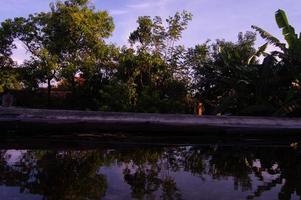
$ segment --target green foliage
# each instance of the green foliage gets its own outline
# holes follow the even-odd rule
[[[187,27],[190,20],[191,22],[192,17],[191,13],[187,12],[186,10],[181,13],[177,12],[175,15],[170,17],[165,20],[166,24],[165,26],[161,17],[157,16],[152,19],[148,16],[139,17],[137,21],[138,25],[137,29],[130,34],[129,41],[132,45],[137,45],[138,49],[143,50],[154,53],[160,54],[166,60],[172,56],[175,47],[175,43],[180,39],[183,32]]]
[[[48,107],[53,107],[110,111],[151,112],[172,113],[192,113],[195,102],[202,102],[205,106],[205,114],[266,115],[296,115],[300,112],[301,50],[301,36],[296,33],[283,10],[278,10],[275,15],[276,23],[281,30],[286,44],[263,29],[256,26],[251,26],[267,42],[257,49],[254,47],[257,35],[253,32],[239,33],[237,42],[218,40],[214,42],[207,41],[192,48],[186,48],[178,43],[192,18],[192,14],[186,11],[178,12],[166,19],[160,17],[140,16],[137,21],[137,27],[129,36],[130,47],[119,47],[106,43],[106,38],[110,37],[114,29],[113,18],[105,11],[96,10],[92,3],[88,0],[67,0],[51,3],[49,12],[42,12],[23,17],[5,20],[0,27],[0,93],[6,89],[22,89],[31,94],[33,99],[39,99],[39,85],[47,84]],[[11,57],[15,39],[22,42],[31,57],[18,67]],[[53,97],[54,82],[67,94],[62,97]],[[271,52],[266,52],[269,44],[279,48]],[[45,101],[41,94],[41,102]],[[259,60],[264,57],[262,64]]]
[[[113,20],[106,11],[96,11],[95,9],[88,6],[88,1],[68,1],[64,3],[58,2],[52,5],[51,13],[47,14],[50,16],[47,20],[47,26],[45,26],[44,31],[48,38],[47,47],[52,54],[58,55],[61,71],[62,69],[62,78],[69,82],[73,93],[75,89],[74,77],[77,73],[84,72],[88,72],[91,68],[88,66],[97,65],[105,58],[109,56],[107,52],[107,47],[104,42],[104,39],[110,36],[114,28]]]
[[[19,81],[19,74],[15,69],[8,67],[4,67],[6,68],[1,67],[0,70],[0,93],[4,92],[6,90],[18,90],[22,88],[22,86]]]
[[[293,46],[296,41],[294,40],[297,39],[298,39],[298,37],[295,33],[295,32],[294,28],[290,25],[289,24],[287,17],[284,11],[282,10],[278,10],[275,16],[278,27],[283,30],[282,31],[283,35],[289,46],[289,47]]]
[[[0,93],[7,89],[20,89],[21,87],[20,82],[19,84],[18,77],[19,75],[16,69],[13,68],[17,65],[15,64],[11,58],[12,52],[13,49],[16,48],[14,44],[13,24],[11,20],[5,20],[5,21],[1,23],[0,30]]]
[[[189,50],[195,54],[190,58],[191,64],[195,72],[194,77],[195,82],[193,87],[196,88],[196,93],[201,102],[205,103],[207,108],[206,111],[209,113],[219,114],[232,113],[238,114],[239,110],[250,103],[251,99],[250,89],[253,81],[256,76],[257,68],[253,65],[258,62],[254,59],[252,65],[249,65],[250,59],[256,52],[254,45],[255,39],[255,34],[250,31],[245,34],[240,33],[238,36],[238,41],[235,43],[219,40],[212,44],[207,43],[202,45],[196,46],[194,51],[193,49]]]
[[[196,95],[205,105],[207,114],[224,114],[247,115],[299,115],[300,111],[300,71],[301,67],[300,58],[300,40],[294,29],[289,23],[284,11],[278,10],[275,15],[277,24],[282,30],[284,38],[288,45],[287,46],[274,36],[262,29],[256,26],[252,26],[267,42],[256,50],[254,47],[255,37],[254,33],[240,34],[237,43],[228,42],[220,40],[213,44],[209,45],[209,42],[189,50],[189,55],[187,60],[194,70],[194,91]],[[281,51],[266,52],[269,43],[277,47]],[[261,56],[265,57],[261,65],[257,59]]]
[[[252,25],[252,28],[259,33],[262,38],[266,40],[267,40],[268,43],[273,45],[281,49],[282,50],[286,49],[285,48],[285,44],[281,43],[280,40],[275,37],[266,31],[261,28],[254,25]]]
[[[273,73],[272,73],[267,77],[264,77],[269,80],[270,90],[273,88],[274,97],[273,98],[275,102],[276,106],[276,110],[275,114],[280,115],[288,115],[297,111],[300,110],[300,84],[299,86],[301,75],[301,38],[295,33],[295,29],[290,25],[286,13],[282,10],[278,10],[275,15],[276,22],[278,26],[282,31],[283,36],[285,41],[286,41],[287,45],[281,43],[273,44],[280,48],[281,51],[275,51],[268,55],[266,55],[264,62],[265,66],[269,65],[273,69]],[[268,38],[262,37],[266,40]]]
[[[271,44],[275,45],[275,46],[280,48],[281,52],[275,51],[273,55],[275,55],[281,58],[285,64],[286,65],[291,65],[300,64],[301,62],[300,58],[301,54],[301,37],[297,34],[295,33],[295,29],[289,24],[288,19],[285,12],[282,10],[278,10],[275,15],[275,18],[278,26],[282,31],[283,36],[287,44],[287,46],[283,43],[281,43],[279,39],[276,38],[262,29],[258,27],[254,26],[252,26],[256,31],[260,33],[262,37],[268,41]]]
[[[181,13],[177,13],[173,16],[165,20],[166,26],[161,17],[157,16],[152,19],[148,16],[139,17],[137,21],[138,25],[137,29],[130,34],[129,41],[133,48],[122,50],[120,55],[118,73],[118,77],[125,82],[128,86],[131,104],[135,111],[146,112],[185,112],[185,100],[187,96],[188,77],[186,75],[188,69],[183,62],[185,54],[185,48],[175,44],[181,37],[182,33],[187,27],[188,23],[191,19],[191,14],[185,11]]]

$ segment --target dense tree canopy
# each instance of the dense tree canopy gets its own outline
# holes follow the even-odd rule
[[[16,65],[12,59],[11,57],[12,53],[12,50],[17,47],[13,44],[14,41],[12,25],[12,20],[5,20],[5,21],[1,23],[0,28],[0,77],[0,92],[2,92],[6,89],[20,88],[20,84],[18,80],[18,73],[13,69]]]
[[[193,113],[198,102],[204,103],[205,114],[254,115],[300,115],[301,101],[300,95],[301,63],[301,40],[283,10],[278,10],[275,16],[277,25],[282,31],[285,43],[260,27],[252,26],[255,32],[238,33],[238,41],[233,42],[220,39],[213,41],[208,41],[190,48],[179,45],[182,34],[188,27],[189,23],[192,19],[192,15],[188,11],[178,12],[173,16],[163,19],[159,16],[140,16],[137,21],[137,28],[129,34],[129,46],[119,47],[107,43],[105,39],[110,37],[114,29],[113,18],[105,11],[98,11],[89,0],[69,0],[55,2],[50,5],[50,11],[33,14],[26,17],[18,17],[14,19],[8,19],[1,23],[0,30],[0,92],[12,89],[16,92],[17,105],[36,107],[86,109],[110,111],[160,112],[165,113]],[[12,61],[12,51],[15,47],[14,41],[22,42],[31,57],[20,65]],[[266,43],[255,49],[256,32],[265,39]],[[266,52],[268,45],[273,45],[278,48],[276,51]],[[39,87],[47,85],[46,92]],[[63,95],[55,94],[55,91],[62,91]],[[17,100],[22,96],[22,102]]]

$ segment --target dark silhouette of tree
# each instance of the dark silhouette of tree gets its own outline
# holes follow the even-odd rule
[[[296,34],[294,29],[289,23],[286,14],[283,10],[278,10],[275,15],[275,18],[278,26],[282,31],[283,36],[287,44],[283,43],[278,39],[263,29],[256,26],[251,27],[260,33],[261,37],[265,39],[269,43],[280,49],[270,53],[265,57],[264,62],[272,68],[273,73],[269,74],[276,74],[273,76],[266,77],[267,80],[278,87],[278,91],[274,86],[273,90],[277,96],[278,106],[276,114],[281,115],[286,115],[294,112],[300,108],[300,88],[299,81],[300,83],[301,48],[300,35]]]
[[[1,163],[1,178],[0,183],[10,186],[20,186],[20,192],[29,192],[29,193],[42,195],[44,199],[100,199],[105,193],[107,186],[106,178],[102,174],[98,174],[98,169],[103,163],[101,155],[96,152],[90,151],[86,152],[74,151],[64,151],[60,152],[56,151],[25,151],[19,161],[13,166],[7,163]]]

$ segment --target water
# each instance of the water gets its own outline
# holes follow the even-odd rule
[[[234,146],[206,145],[178,146],[171,145],[159,146],[146,146],[129,145],[125,146],[101,146],[91,149],[62,148],[58,149],[16,150],[0,150],[0,199],[13,200],[21,199],[30,200],[51,199],[55,200],[66,199],[78,200],[87,199],[191,199],[230,199],[300,199],[301,191],[301,152],[290,147]]]

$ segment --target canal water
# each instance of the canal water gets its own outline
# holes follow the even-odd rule
[[[243,145],[227,146],[211,144],[209,145],[162,145],[158,146],[144,145],[101,145],[91,148],[76,148],[72,147],[44,149],[4,149],[0,151],[0,199],[11,200],[36,200],[45,199],[56,200],[113,199],[185,199],[189,200],[208,199],[216,200],[221,199],[300,199],[301,191],[301,151],[288,146],[253,146]]]

